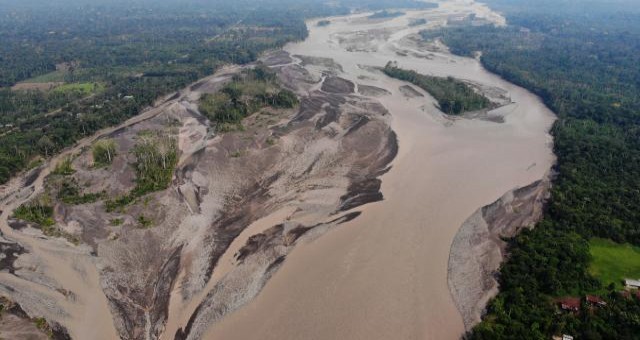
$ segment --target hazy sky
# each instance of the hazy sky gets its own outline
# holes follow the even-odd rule
[[[339,3],[348,7],[356,7],[384,3],[393,7],[394,0],[265,0],[0,0],[0,9],[6,10],[17,9],[35,9],[58,8],[63,9],[69,6],[98,7],[102,6],[133,7],[146,6],[150,8],[157,7],[194,5],[211,8],[224,3],[224,7],[238,7],[249,6],[254,7],[260,4],[289,3],[295,4],[299,7],[302,3],[317,4],[321,3],[326,4],[330,2]],[[640,14],[640,0],[479,0],[503,9],[553,13],[555,11],[561,11],[567,13],[590,13],[594,14],[616,12]],[[402,1],[394,1],[398,4]]]

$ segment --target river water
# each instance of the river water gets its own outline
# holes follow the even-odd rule
[[[497,24],[504,24],[504,19],[484,6],[470,1],[448,1],[435,10],[409,12],[404,16],[384,21],[371,21],[363,14],[332,18],[329,26],[317,27],[317,20],[308,22],[310,37],[303,42],[288,45],[285,49],[291,54],[331,58],[343,67],[340,76],[356,83],[384,88],[391,93],[378,99],[392,114],[391,124],[399,139],[399,152],[390,171],[381,178],[384,201],[363,206],[361,216],[294,250],[257,298],[210,328],[207,339],[456,339],[465,331],[462,320],[449,293],[447,282],[447,264],[451,243],[460,226],[475,210],[494,201],[508,191],[541,179],[553,164],[552,139],[548,132],[555,117],[536,96],[486,71],[477,60],[453,56],[445,51],[429,52],[406,39],[426,26],[413,27],[409,25],[411,19],[426,18],[430,27],[441,25],[451,18],[473,13]],[[477,119],[447,119],[435,108],[433,99],[420,90],[425,97],[407,97],[399,89],[405,83],[388,78],[369,66],[381,67],[391,60],[397,61],[400,67],[438,76],[452,76],[506,91],[512,102],[490,113],[504,119],[503,123]]]

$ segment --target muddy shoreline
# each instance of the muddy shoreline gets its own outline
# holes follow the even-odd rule
[[[552,175],[548,174],[542,179],[527,186],[509,191],[499,199],[491,204],[480,208],[462,224],[452,243],[449,257],[448,270],[448,282],[451,294],[463,318],[465,328],[468,332],[480,321],[489,300],[497,294],[499,286],[497,278],[500,265],[507,255],[507,244],[504,240],[515,236],[522,230],[526,228],[532,228],[543,216],[545,205],[549,197]]]
[[[36,307],[45,297],[17,294],[14,277],[0,278],[1,291],[25,307],[27,313],[67,327],[74,338],[93,337],[82,325],[93,320],[79,314],[66,314],[70,308],[82,310],[93,296],[107,298],[102,308],[113,317],[113,330],[124,338],[200,338],[209,326],[253,298],[283,263],[287,255],[302,238],[316,237],[334,227],[356,218],[360,213],[346,211],[370,202],[382,200],[379,176],[386,172],[398,149],[396,137],[388,123],[388,112],[376,101],[354,95],[356,84],[344,79],[323,76],[331,70],[304,69],[301,59],[293,60],[287,53],[274,52],[263,57],[265,64],[276,61],[289,62],[272,66],[282,84],[298,93],[302,104],[294,110],[264,110],[245,119],[243,131],[215,134],[209,122],[197,109],[197,99],[204,93],[215,93],[243,67],[227,68],[159,101],[158,105],[120,126],[106,130],[70,149],[12,184],[26,189],[24,196],[9,193],[5,196],[7,232],[21,237],[19,243],[1,243],[9,273],[29,282],[28,291],[49,295],[47,305]],[[43,237],[36,226],[7,218],[15,207],[53,189],[59,178],[48,176],[58,160],[73,153],[73,180],[86,186],[85,192],[103,192],[110,196],[123,195],[134,185],[131,163],[135,161],[129,151],[140,134],[148,131],[162,131],[178,140],[180,159],[171,187],[114,212],[105,210],[102,202],[74,205],[56,203],[54,219],[66,238],[75,237],[85,253],[75,259],[66,255],[77,251],[74,246],[54,237]],[[55,268],[67,270],[70,280],[94,266],[99,284],[86,282],[87,287],[73,286],[46,270],[31,274],[32,269],[14,271],[15,263],[29,256],[29,261],[44,268],[55,267],[44,255],[51,251],[62,252],[61,263],[56,263]],[[91,167],[90,142],[100,138],[109,138],[117,145],[117,151],[109,171]],[[284,220],[275,220],[240,244],[236,254],[228,254],[241,234],[271,211],[294,208]],[[143,215],[156,223],[146,230],[136,227],[136,217]],[[44,247],[37,255],[29,252],[35,247]],[[97,337],[107,339],[115,337],[105,332]],[[76,260],[84,261],[88,267],[77,267]],[[65,291],[63,298],[52,293]],[[111,318],[103,318],[103,328]],[[120,221],[118,225],[111,224],[114,218]]]
[[[426,19],[427,27],[445,26],[449,19],[464,17],[471,13],[499,25],[505,20],[484,6],[468,1],[445,1],[438,9],[427,11],[408,11],[406,15],[383,22],[371,22],[362,14],[330,18],[332,25],[319,28],[315,20],[309,21],[310,35],[306,41],[287,46],[285,50],[295,56],[304,56],[305,69],[332,79],[328,91],[352,92],[349,82],[355,84],[355,93],[376,98],[388,112],[398,140],[398,153],[379,180],[359,182],[362,188],[380,188],[384,201],[369,195],[371,202],[357,209],[363,211],[359,217],[317,238],[302,243],[291,252],[253,300],[210,327],[204,338],[279,339],[288,338],[447,339],[460,338],[481,300],[486,298],[484,289],[476,295],[472,287],[456,285],[454,295],[449,289],[449,263],[459,270],[458,262],[449,260],[452,248],[461,249],[461,237],[469,228],[460,228],[475,211],[484,212],[493,232],[506,235],[522,225],[535,223],[546,188],[540,184],[554,161],[548,132],[555,118],[536,96],[485,71],[476,60],[451,55],[444,46],[436,49],[416,43],[415,34],[426,27],[412,27],[409,23],[421,18]],[[501,103],[487,111],[456,118],[443,115],[430,95],[403,82],[389,79],[377,70],[391,60],[396,61],[404,68],[431,75],[459,78]],[[471,279],[482,280],[494,265],[495,258],[486,258],[487,264],[473,262],[470,266],[486,270]],[[492,202],[519,187],[527,188],[514,191],[516,198],[501,205]],[[523,215],[512,215],[503,210],[516,204]]]
[[[294,109],[265,109],[245,119],[240,130],[220,134],[198,109],[200,95],[218,92],[233,76],[254,65],[228,67],[165,98],[122,125],[101,131],[31,172],[11,181],[2,190],[1,249],[7,271],[0,274],[0,292],[18,303],[29,317],[41,317],[79,339],[199,339],[368,338],[437,339],[457,337],[475,321],[495,284],[491,279],[504,246],[497,236],[509,235],[538,218],[548,185],[542,180],[553,162],[548,131],[554,117],[535,96],[483,70],[475,60],[452,56],[444,49],[426,49],[413,39],[419,28],[409,24],[423,17],[431,28],[447,23],[449,18],[473,14],[499,24],[504,19],[477,3],[453,0],[427,11],[408,11],[405,15],[385,21],[368,21],[363,14],[332,18],[332,25],[320,27],[309,21],[310,38],[266,55],[259,60],[276,72],[280,85],[297,93],[301,104]],[[106,211],[103,201],[74,206],[56,202],[54,219],[66,238],[44,236],[38,227],[10,219],[11,210],[51,189],[53,178],[50,174],[57,161],[73,154],[74,179],[88,192],[102,192],[114,197],[130,191],[134,184],[133,155],[129,152],[139,137],[154,130],[178,140],[179,160],[171,186],[117,211]],[[509,103],[490,111],[453,119],[441,113],[428,93],[384,76],[378,69],[395,58],[404,67],[427,73],[464,79],[482,91],[509,99]],[[90,145],[99,138],[111,138],[117,145],[117,155],[109,170],[91,167]],[[469,279],[483,281],[480,291],[463,283]],[[153,227],[140,228],[140,215],[152,221]],[[481,263],[469,261],[471,254],[478,254]],[[460,252],[467,247],[475,253]]]

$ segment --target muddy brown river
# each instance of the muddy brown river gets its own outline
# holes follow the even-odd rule
[[[471,215],[509,192],[545,178],[555,160],[549,130],[555,118],[536,96],[486,71],[476,59],[453,56],[441,42],[422,42],[416,33],[449,24],[467,24],[471,13],[476,23],[503,25],[506,19],[472,0],[450,0],[429,11],[409,11],[397,18],[369,20],[366,13],[331,18],[328,26],[318,27],[318,19],[307,22],[311,34],[306,41],[285,46],[286,56],[264,55],[283,82],[302,97],[300,109],[269,114],[273,122],[263,126],[260,115],[248,118],[250,136],[208,133],[211,126],[197,111],[198,96],[217,91],[229,77],[250,66],[229,67],[171,96],[117,127],[107,128],[0,188],[0,241],[26,251],[16,255],[13,271],[0,272],[0,295],[11,297],[32,317],[43,317],[60,325],[75,339],[426,339],[457,339],[477,319],[490,287],[466,300],[464,284],[450,294],[451,276],[462,277],[455,269],[480,267],[468,259],[464,244],[475,235]],[[118,238],[95,236],[96,250],[88,243],[72,244],[60,238],[46,237],[36,227],[12,228],[11,211],[41,194],[56,163],[69,155],[79,155],[97,139],[112,136],[124,144],[140,129],[168,125],[171,117],[180,122],[179,143],[181,158],[171,189],[156,193],[155,207],[166,216],[153,229],[109,228],[101,203],[75,210],[83,215],[104,214],[95,223],[57,214],[57,224],[109,230]],[[394,60],[400,67],[432,75],[458,77],[500,104],[499,108],[462,117],[443,116],[427,93],[406,83],[386,77],[378,68]],[[252,187],[253,180],[269,189],[244,203],[240,189]],[[202,188],[202,200],[185,195],[190,187]],[[381,173],[383,201],[361,205],[379,199],[376,182]],[[229,156],[237,145],[247,145],[242,157]],[[269,147],[266,137],[280,132],[280,139]],[[351,185],[361,185],[350,203]],[[467,266],[457,266],[450,258],[463,259]],[[150,294],[130,294],[152,286]],[[165,263],[173,264],[164,276],[161,271]],[[103,180],[112,180],[118,176],[106,173]],[[426,19],[426,24],[415,26],[416,19]],[[241,172],[253,165],[253,172]],[[393,157],[389,172],[384,170]],[[229,221],[220,217],[229,212]]]
[[[332,18],[330,26],[318,27],[317,20],[308,22],[310,37],[303,42],[289,45],[285,49],[292,54],[333,59],[341,68],[340,76],[360,85],[376,86],[390,92],[377,98],[391,112],[393,127],[399,138],[399,152],[389,172],[382,177],[383,201],[365,206],[360,217],[298,247],[290,254],[282,267],[254,300],[210,328],[206,339],[457,339],[464,333],[463,322],[450,294],[447,283],[447,265],[452,241],[461,225],[475,210],[496,200],[506,192],[543,178],[553,164],[552,139],[548,132],[555,118],[536,96],[486,71],[477,60],[453,56],[443,48],[426,48],[410,38],[426,26],[409,27],[410,19],[427,18],[429,28],[442,25],[450,18],[471,13],[497,24],[503,24],[505,20],[482,5],[466,1],[450,1],[433,10],[409,12],[405,16],[385,21],[371,21],[363,14]],[[490,88],[510,98],[511,103],[489,113],[494,119],[445,118],[435,107],[433,99],[420,89],[421,96],[410,96],[400,89],[405,83],[388,78],[370,67],[381,67],[391,60],[397,61],[400,67],[438,76],[453,76]]]

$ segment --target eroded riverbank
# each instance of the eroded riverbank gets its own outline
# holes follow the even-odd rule
[[[330,59],[343,70],[339,75],[356,83],[381,89],[373,92],[393,116],[392,126],[399,139],[399,152],[389,172],[382,177],[382,192],[386,200],[365,206],[361,216],[294,250],[256,299],[211,327],[207,339],[455,339],[465,331],[463,320],[450,293],[447,281],[450,247],[461,225],[480,207],[490,204],[512,189],[525,186],[543,178],[554,162],[549,129],[555,118],[536,96],[489,73],[475,60],[453,56],[445,50],[423,47],[410,36],[426,27],[408,27],[411,18],[426,18],[429,26],[441,25],[452,17],[464,17],[471,12],[501,24],[501,19],[482,5],[454,1],[442,5],[439,9],[423,12],[409,12],[407,16],[380,22],[370,22],[361,15],[332,18],[330,26],[320,27],[309,21],[310,36],[306,41],[286,47],[289,53]],[[512,103],[489,113],[495,120],[450,118],[442,116],[427,94],[417,89],[424,97],[408,95],[404,83],[389,79],[372,68],[384,66],[390,60],[397,60],[400,67],[438,76],[450,76],[471,81],[507,94]]]
[[[199,96],[216,92],[235,75],[251,67],[229,67],[165,99],[123,125],[103,131],[3,187],[0,227],[12,254],[4,260],[11,267],[0,275],[0,292],[18,302],[31,317],[41,316],[66,328],[73,338],[190,339],[446,339],[458,337],[464,330],[463,320],[474,319],[482,293],[462,301],[453,284],[454,297],[449,292],[451,274],[450,247],[467,247],[466,230],[476,235],[484,224],[465,223],[479,218],[504,222],[505,230],[530,216],[507,218],[483,212],[508,210],[510,206],[539,202],[537,191],[526,191],[521,200],[503,199],[491,209],[480,209],[512,190],[543,179],[554,159],[548,130],[555,118],[535,96],[485,71],[476,60],[453,56],[440,44],[426,44],[416,39],[415,33],[475,14],[477,20],[502,24],[505,20],[485,7],[468,1],[449,1],[430,11],[408,11],[407,15],[387,20],[368,20],[365,13],[332,19],[329,26],[319,27],[311,20],[309,39],[263,57],[261,61],[273,70],[281,85],[299,94],[300,106],[285,110],[265,109],[246,118],[240,131],[219,133],[198,109]],[[79,240],[76,246],[61,238],[45,237],[38,229],[24,225],[14,228],[8,223],[13,209],[45,192],[49,174],[60,160],[72,154],[75,174],[92,191],[106,190],[112,196],[129,191],[134,183],[132,146],[149,130],[176,137],[180,158],[169,188],[152,194],[115,212],[105,210],[103,201],[74,206],[56,203],[54,216],[60,229]],[[383,75],[378,69],[394,59],[401,67],[436,76],[455,76],[503,102],[500,109],[462,117],[443,116],[426,92]],[[90,167],[90,145],[99,138],[112,138],[119,149],[110,171]],[[153,227],[142,228],[135,223],[141,215],[155,221]],[[426,19],[426,25],[412,26],[416,19]]]

